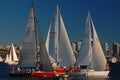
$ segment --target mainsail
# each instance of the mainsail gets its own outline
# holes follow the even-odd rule
[[[64,23],[63,22],[62,17],[59,10],[58,5],[57,5],[54,16],[53,17],[52,21],[50,25],[50,31],[48,31],[49,33],[48,32],[49,37],[48,36],[46,40],[46,44],[47,50],[49,50],[48,52],[53,59],[54,57],[54,61],[55,59],[57,63],[59,63],[60,66],[66,66],[73,65],[75,61],[75,56],[74,58],[73,53],[70,43],[65,27]],[[48,41],[49,38],[49,42]]]
[[[78,57],[76,61],[75,65],[88,65],[92,67],[92,65],[90,64],[92,60],[91,61],[92,57],[91,59],[92,55],[91,57],[92,53],[91,42],[91,30],[90,19],[90,15],[89,12],[87,18],[86,22],[86,26],[84,34],[84,39],[83,37],[82,44],[80,50],[79,54],[78,52]]]
[[[106,64],[106,59],[101,46],[99,39],[97,35],[97,33],[94,26],[93,22],[90,16],[90,13],[88,13],[88,15],[86,23],[86,27],[83,41],[80,51],[78,54],[78,57],[76,61],[75,65],[86,65],[90,66],[90,69],[93,69],[97,71],[101,71],[105,70]],[[91,27],[93,30],[93,40],[92,38],[91,31]]]
[[[40,70],[45,71],[50,71],[52,70],[52,66],[50,61],[49,56],[46,49],[42,35],[40,29],[36,16],[35,17],[33,2],[32,4],[32,8],[31,6],[30,14],[28,20],[26,31],[25,35],[25,39],[23,45],[21,53],[20,67],[35,67],[37,63],[38,64],[39,64],[37,59],[38,57],[37,55],[41,56],[40,57]],[[38,46],[39,46],[39,51],[38,49],[37,45]],[[39,40],[39,44],[38,43]]]
[[[30,13],[28,19],[28,23],[27,24],[25,36],[23,44],[20,59],[21,57],[20,62],[20,66],[23,67],[29,67],[27,66],[32,67],[34,67],[37,61],[36,59],[37,55],[37,44],[36,40],[35,25],[35,20],[34,7],[32,3],[32,6],[30,10]]]

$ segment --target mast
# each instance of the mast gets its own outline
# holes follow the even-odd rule
[[[91,44],[90,51],[90,55],[89,53],[90,58],[89,56],[90,62],[90,66],[89,64],[90,69],[93,69],[93,59],[92,46],[93,40],[92,40],[91,27],[91,16],[89,11],[88,14],[88,18],[89,16],[88,22],[90,30],[89,28],[89,30],[90,34],[89,32],[90,36],[89,34],[90,39],[89,37],[90,41],[90,46]],[[86,22],[86,24],[87,24],[87,23]]]
[[[50,31],[50,36],[49,40],[50,38],[49,45],[49,49],[46,49],[50,51],[49,52],[50,56],[54,58],[56,61],[57,64],[58,62],[60,66],[66,66],[73,65],[75,61],[75,57],[72,55],[74,55],[72,49],[68,36],[68,34],[67,34],[63,20],[59,10],[58,6],[57,4],[56,9],[54,15],[52,19],[52,21],[49,28],[51,28]],[[67,59],[66,61],[66,57],[67,55]],[[47,38],[48,40],[48,37]],[[47,45],[47,42],[46,43]]]
[[[37,40],[37,32],[36,28],[37,30],[36,26],[36,22],[37,24],[35,14],[34,5],[32,1],[32,5],[34,14],[34,23],[35,35],[35,39],[36,45],[35,43],[36,47],[35,50],[36,48],[36,52],[35,56],[37,59],[38,62],[38,49],[37,45],[38,47],[37,43],[38,45]]]
[[[56,58],[55,58],[57,63],[59,63],[58,60],[59,52],[59,48],[58,44],[59,46],[58,36],[59,32],[58,29],[59,23],[58,22],[59,18],[58,20],[59,11],[58,4],[56,7],[56,16],[55,21],[56,19],[55,24],[54,34],[55,32],[54,36],[55,34],[54,38],[55,36],[55,45],[54,43],[55,50]]]
[[[59,47],[58,34],[59,33],[58,30],[59,23],[58,22],[58,6],[56,6],[56,9],[54,14],[50,25],[51,27],[50,33],[49,44],[50,44],[49,47],[49,54],[53,57],[56,62],[57,63],[58,63],[58,59]]]

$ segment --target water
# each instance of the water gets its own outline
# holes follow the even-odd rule
[[[1,72],[0,70],[0,80],[110,80],[107,78],[99,78],[101,77],[97,78],[84,78],[84,77],[80,79],[75,79],[70,77],[62,79],[63,78],[59,79],[43,79],[39,78],[25,77],[10,77],[8,73],[10,73],[5,70],[5,72],[3,71]]]
[[[11,69],[10,66],[3,63],[0,63],[0,80],[47,80],[45,79],[38,78],[24,77],[11,77],[10,78],[9,73]],[[74,79],[74,80],[107,80],[109,79],[101,78],[84,78],[80,79]],[[53,79],[56,80],[73,80],[73,79],[74,78],[67,78],[69,79],[66,78],[64,79]],[[46,79],[49,80],[54,80],[52,79]]]
[[[64,78],[56,79],[43,79],[39,78],[25,77],[11,77],[7,75],[0,75],[0,80],[110,80],[107,78],[99,78],[101,77],[97,78],[86,78],[76,79],[70,78],[66,78],[62,79]]]
[[[5,77],[0,77],[0,80],[47,80],[45,79],[36,78],[26,77],[11,77],[5,76],[7,77],[3,76]],[[79,80],[108,80],[110,79],[98,78],[90,78],[86,79],[78,79]],[[74,79],[54,79],[57,80],[74,80]],[[49,80],[54,80],[52,79],[46,79]],[[75,80],[78,80],[76,78]]]

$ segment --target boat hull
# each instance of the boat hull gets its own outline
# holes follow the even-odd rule
[[[86,75],[89,77],[99,77],[104,78],[108,78],[109,71],[88,71]]]
[[[35,72],[31,73],[31,75],[29,76],[34,77],[53,77],[54,75],[54,73],[52,72],[44,72],[38,71],[40,72]]]
[[[51,70],[51,72],[39,71],[28,73],[21,72],[17,73],[9,73],[9,76],[24,77],[42,77],[51,78],[57,76],[62,76],[66,74],[64,73],[66,73],[64,69],[57,69],[52,72]]]
[[[100,71],[88,70],[90,71],[84,70],[79,71],[81,72],[69,72],[65,74],[70,75],[68,76],[74,79],[81,79],[92,78],[90,77],[94,78],[92,77],[96,78],[100,77],[101,78],[108,78],[108,75],[109,71]]]
[[[79,80],[86,79],[87,78],[85,74],[86,73],[78,72],[67,72],[66,75],[68,75],[70,80]]]
[[[30,75],[30,73],[9,73],[9,76],[12,77],[29,77]]]

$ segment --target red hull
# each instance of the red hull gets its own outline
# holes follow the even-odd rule
[[[52,72],[42,72],[38,71],[40,72],[35,72],[31,73],[31,75],[29,76],[34,77],[53,77],[54,75],[54,73]]]
[[[59,75],[57,76],[61,76],[65,74],[66,73],[64,69],[57,69],[52,72],[48,72],[40,71],[29,73],[12,73],[8,74],[11,76],[24,77],[29,77],[27,76],[32,77],[36,77],[45,78],[43,77],[48,78],[54,78],[52,77]]]
[[[36,72],[34,72],[29,76],[36,77],[53,77],[57,75],[59,75],[60,76],[65,74],[65,70],[63,69],[56,69],[55,71],[51,72],[44,72],[40,71]]]
[[[57,74],[62,75],[63,75],[67,72],[63,69],[57,69],[55,70]]]

